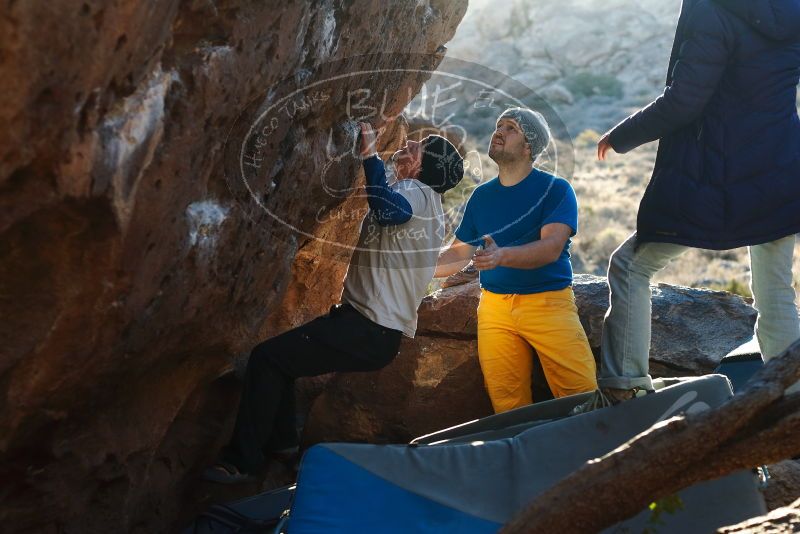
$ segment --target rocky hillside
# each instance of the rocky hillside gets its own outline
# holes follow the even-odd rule
[[[573,139],[586,130],[604,131],[636,109],[652,100],[663,90],[669,56],[682,0],[610,0],[603,2],[592,0],[512,0],[502,10],[489,0],[473,0],[461,25],[448,47],[448,56],[474,62],[512,77],[540,95],[557,110]],[[797,104],[800,109],[800,87]]]
[[[343,1],[246,2],[242,0],[94,1],[8,2],[0,19],[0,244],[0,395],[0,523],[7,532],[162,532],[176,519],[181,495],[227,435],[239,386],[229,375],[235,355],[245,352],[258,340],[320,312],[338,299],[344,270],[360,219],[329,216],[344,208],[364,208],[364,199],[330,193],[331,183],[348,192],[359,184],[355,159],[329,168],[324,182],[319,173],[332,149],[345,151],[354,136],[347,91],[383,93],[387,117],[398,113],[438,62],[466,9],[466,0],[425,0],[387,4],[363,0]],[[246,109],[259,111],[279,93],[269,91],[287,77],[295,85],[311,85],[332,74],[329,64],[336,61],[336,72],[412,68],[420,71],[343,80],[330,90],[287,102],[287,118],[273,131],[263,124],[258,176],[248,192],[230,177],[223,155],[232,126],[259,118],[239,115]],[[398,144],[402,131],[384,135],[384,149]],[[324,237],[340,246],[324,246],[308,236]],[[392,52],[376,58],[363,54]]]
[[[603,131],[625,116],[629,110],[650,100],[663,89],[668,59],[682,0],[611,0],[604,2],[589,0],[512,0],[506,9],[499,9],[490,2],[480,0],[471,3],[467,16],[449,47],[449,55],[484,65],[511,76],[542,96],[555,107],[573,137],[588,129]]]

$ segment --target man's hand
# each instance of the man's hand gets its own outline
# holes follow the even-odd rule
[[[473,257],[473,263],[476,269],[480,271],[489,270],[493,269],[501,264],[503,257],[503,249],[497,245],[493,239],[488,234],[483,237],[485,245],[483,249],[477,251]]]
[[[360,132],[360,157],[364,159],[376,154],[376,147],[377,135],[371,124],[364,122],[359,122]]]
[[[610,131],[602,136],[598,142],[597,150],[598,160],[605,161],[606,155],[609,150],[614,151],[613,147],[610,142]]]
[[[472,258],[476,247],[460,241],[455,237],[453,241],[449,246],[438,258],[434,278],[438,278],[450,276],[458,272],[467,265]]]

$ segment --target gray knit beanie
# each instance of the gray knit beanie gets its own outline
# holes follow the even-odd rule
[[[542,152],[546,149],[550,142],[551,136],[549,127],[546,120],[543,115],[530,109],[517,107],[511,107],[502,113],[497,120],[505,118],[514,120],[521,128],[530,148],[532,160],[535,161]]]

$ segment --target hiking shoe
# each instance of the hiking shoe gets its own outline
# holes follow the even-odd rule
[[[597,389],[592,396],[592,397],[583,403],[576,406],[570,411],[569,415],[576,415],[616,405],[620,403],[634,398],[641,389],[640,387],[628,389],[608,388]]]
[[[205,469],[202,474],[202,479],[211,482],[223,484],[234,484],[254,482],[259,479],[254,475],[240,471],[235,465],[222,461],[218,461],[217,463]]]

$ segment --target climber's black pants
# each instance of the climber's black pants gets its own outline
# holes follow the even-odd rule
[[[265,462],[264,451],[276,451],[297,445],[294,382],[296,378],[319,375],[332,372],[372,371],[381,369],[393,360],[399,349],[402,333],[379,325],[366,318],[348,304],[334,306],[328,314],[259,344],[252,350],[247,367],[242,395],[233,434],[229,445],[223,450],[222,459],[235,465],[243,472],[256,473],[262,470]]]

